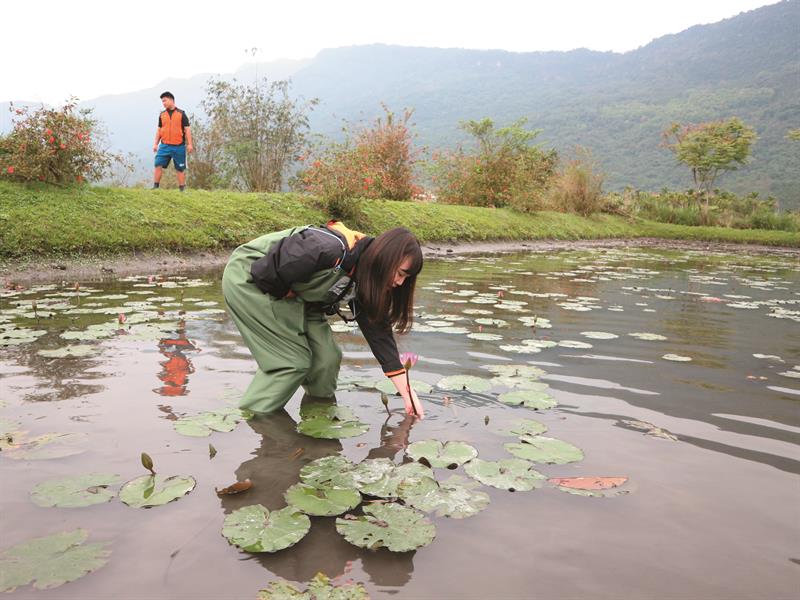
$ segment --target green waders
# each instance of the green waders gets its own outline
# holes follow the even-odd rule
[[[308,283],[293,284],[292,289],[298,296],[279,300],[261,291],[252,281],[250,269],[253,262],[267,254],[271,246],[279,240],[303,229],[299,227],[265,235],[239,247],[234,251],[224,271],[222,285],[225,302],[229,312],[258,365],[259,369],[239,403],[240,407],[259,413],[268,413],[281,409],[301,385],[310,396],[329,397],[334,396],[342,356],[319,304],[325,292],[345,274],[334,268],[315,273]]]

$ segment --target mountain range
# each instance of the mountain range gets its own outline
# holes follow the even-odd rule
[[[660,133],[673,122],[697,123],[737,116],[758,130],[750,164],[720,178],[719,186],[741,193],[753,191],[776,197],[783,208],[800,208],[800,142],[787,139],[788,130],[800,127],[800,0],[785,0],[712,24],[695,26],[677,34],[660,37],[643,47],[624,53],[589,51],[515,53],[498,50],[447,49],[373,45],[325,49],[311,59],[245,65],[235,73],[217,75],[247,83],[259,77],[291,80],[292,94],[321,100],[311,116],[311,131],[334,137],[340,135],[343,122],[374,118],[382,113],[381,102],[397,112],[413,107],[416,142],[429,149],[452,147],[467,141],[458,122],[489,117],[501,126],[524,117],[531,128],[542,130],[537,141],[569,158],[578,146],[587,147],[606,174],[606,189],[684,189],[692,186],[688,168],[676,164],[673,154],[660,145]],[[158,95],[167,88],[175,94],[179,107],[197,114],[210,73],[186,79],[168,79],[147,90],[98,98],[84,102],[107,127],[113,147],[136,155],[145,177],[160,102]]]

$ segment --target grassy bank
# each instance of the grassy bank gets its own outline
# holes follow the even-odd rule
[[[41,256],[125,254],[135,251],[158,251],[181,252],[231,248],[266,232],[301,224],[324,222],[329,217],[310,199],[296,194],[250,194],[230,192],[178,191],[86,187],[73,189],[35,188],[0,182],[0,257],[7,259]],[[496,240],[581,239],[655,237],[800,247],[800,235],[792,232],[682,226],[648,221],[629,221],[620,217],[604,215],[586,218],[571,214],[548,212],[526,215],[507,210],[385,201],[366,202],[362,222],[349,224],[369,233],[376,233],[398,225],[409,227],[422,241],[465,242]]]

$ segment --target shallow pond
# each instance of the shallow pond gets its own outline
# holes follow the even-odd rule
[[[344,439],[317,439],[298,433],[301,392],[278,415],[241,421],[231,432],[211,432],[208,437],[184,436],[176,430],[183,417],[233,406],[256,367],[223,309],[218,272],[104,281],[74,281],[0,292],[0,503],[2,514],[1,552],[30,540],[77,529],[88,530],[87,544],[102,543],[109,560],[79,579],[45,591],[21,584],[11,598],[250,598],[279,577],[302,587],[320,571],[340,583],[361,582],[373,598],[783,598],[795,595],[800,574],[800,485],[800,265],[795,259],[629,249],[458,257],[428,262],[418,284],[415,330],[400,339],[401,350],[421,355],[410,376],[434,387],[425,397],[426,419],[415,424],[403,417],[399,399],[390,399],[391,416],[370,384],[383,378],[359,332],[336,326],[344,356],[338,401],[370,427],[366,433]],[[529,492],[478,486],[491,502],[473,517],[458,519],[428,514],[437,534],[430,544],[409,553],[353,546],[336,531],[335,518],[312,516],[310,532],[294,546],[272,554],[244,552],[222,537],[223,521],[238,508],[259,503],[271,511],[285,507],[284,492],[299,481],[301,469],[315,459],[340,454],[356,464],[370,457],[409,462],[406,446],[420,440],[464,441],[490,462],[513,457],[505,446],[518,440],[503,431],[521,417],[544,424],[547,435],[580,447],[584,459],[564,464],[533,464],[545,478],[617,478],[595,497],[572,493],[546,479]],[[107,489],[116,494],[122,483],[147,474],[140,461],[142,451],[151,456],[157,474],[193,476],[197,487],[177,501],[147,509],[129,507],[118,498],[81,508],[40,507],[30,494],[42,482],[90,473],[119,475]],[[522,376],[531,395],[558,403],[554,408],[514,406],[501,401]],[[446,376],[474,376],[491,383],[489,390],[441,389],[435,385]],[[249,478],[253,486],[240,494],[219,496],[214,490]],[[467,469],[434,468],[438,481]]]

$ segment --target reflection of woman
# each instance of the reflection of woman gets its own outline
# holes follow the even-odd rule
[[[260,415],[246,422],[261,438],[261,444],[252,457],[236,469],[236,481],[251,479],[252,488],[241,494],[220,496],[220,501],[226,514],[247,505],[261,504],[271,511],[285,507],[284,491],[299,481],[299,470],[314,459],[339,453],[341,449],[340,441],[310,438],[296,432],[296,424],[284,409],[268,415]],[[318,571],[332,577],[344,572],[348,562],[360,558],[366,571],[376,585],[399,586],[408,582],[413,566],[413,553],[394,554],[387,551],[377,552],[363,550],[352,545],[335,531],[335,517],[312,517],[312,529],[296,546],[274,554],[262,553],[253,556],[270,572],[293,581],[309,581]],[[395,427],[385,423],[381,431],[381,447],[370,450],[369,455],[390,458],[403,449],[414,419],[408,416]],[[305,395],[301,404],[305,405],[312,399]]]
[[[240,406],[260,413],[268,413],[282,408],[301,385],[311,397],[332,397],[335,392],[341,356],[325,316],[337,312],[339,303],[348,303],[373,353],[405,402],[406,413],[422,415],[422,407],[415,392],[407,387],[404,367],[400,363],[392,328],[401,333],[410,329],[415,282],[423,262],[420,246],[413,234],[404,228],[395,228],[375,238],[350,230],[341,223],[332,220],[324,227],[298,227],[265,235],[240,246],[232,254],[223,274],[223,292],[228,310],[260,368],[240,402]]]

